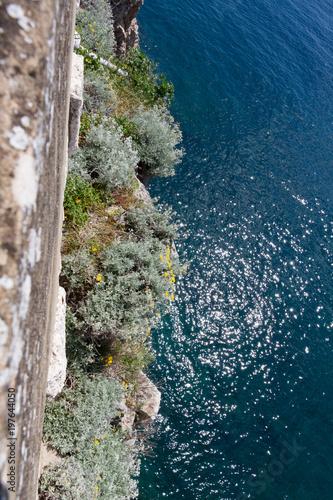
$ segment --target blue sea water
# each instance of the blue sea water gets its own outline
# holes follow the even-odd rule
[[[198,500],[243,499],[282,500],[333,500],[333,457],[332,318],[333,123],[333,3],[328,0],[146,0],[139,14],[141,48],[160,64],[159,68],[176,86],[172,113],[181,124],[187,154],[173,178],[152,181],[149,190],[174,207],[187,230],[187,237],[177,243],[181,259],[191,259],[190,271],[177,285],[177,296],[171,311],[153,335],[156,362],[151,372],[162,388],[162,403],[152,456],[143,457],[140,482],[140,500],[175,499]]]

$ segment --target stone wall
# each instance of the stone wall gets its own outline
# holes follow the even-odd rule
[[[111,5],[113,13],[114,25],[114,30],[117,49],[117,55],[126,54],[130,47],[138,47],[139,43],[138,28],[136,17],[140,8],[143,4],[143,0],[111,0]]]
[[[32,500],[36,498],[39,456],[47,375],[50,352],[50,341],[54,320],[58,288],[63,191],[65,181],[70,72],[76,0],[2,0],[0,5],[0,132],[1,181],[0,202],[0,457],[1,483],[7,484],[8,456],[7,391],[9,387],[15,389],[15,460],[16,492],[10,495],[11,499]]]

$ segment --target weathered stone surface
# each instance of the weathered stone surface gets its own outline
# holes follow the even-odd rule
[[[62,389],[64,385],[66,377],[67,360],[66,355],[66,327],[65,323],[66,317],[66,291],[61,287],[59,287],[58,298],[55,321],[52,343],[50,363],[49,367],[47,383],[46,396],[55,397]]]
[[[118,56],[127,53],[130,47],[136,47],[139,45],[138,26],[136,17],[140,8],[143,4],[143,0],[112,0],[111,5],[113,13],[114,26],[114,30],[117,49],[116,52]]]
[[[79,138],[80,122],[83,104],[83,91],[84,69],[84,65],[83,56],[73,53],[72,64],[71,82],[70,103],[69,130],[69,137],[68,154],[71,155],[78,149]]]
[[[139,388],[136,392],[134,398],[135,401],[134,405],[137,418],[141,422],[154,420],[158,413],[160,407],[161,393],[149,378],[143,373],[137,378],[137,383],[139,384]]]
[[[0,138],[1,175],[0,204],[0,336],[0,475],[2,483],[6,483],[8,470],[7,387],[15,388],[16,398],[15,411],[16,429],[16,493],[11,497],[17,500],[36,499],[38,466],[51,338],[57,301],[64,182],[67,148],[70,70],[76,0],[21,0],[17,3],[4,0],[0,3]]]
[[[137,189],[134,191],[133,196],[137,199],[147,204],[152,205],[152,200],[149,193],[143,183],[138,179],[137,178],[138,185]]]
[[[80,34],[76,31],[75,30],[74,37],[74,50],[79,49],[81,43],[81,39]]]
[[[39,477],[42,473],[44,468],[51,464],[56,464],[60,463],[62,459],[53,448],[52,448],[43,442],[42,441],[40,457],[39,470]]]
[[[132,436],[132,431],[136,414],[134,410],[129,408],[126,408],[126,409],[120,423],[122,431],[130,433],[128,434]]]

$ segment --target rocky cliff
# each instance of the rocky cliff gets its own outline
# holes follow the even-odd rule
[[[136,47],[139,45],[138,26],[136,17],[140,8],[143,4],[143,0],[112,0],[111,5],[113,13],[115,38],[117,46],[117,55],[126,54],[130,47]]]
[[[0,3],[0,114],[1,197],[0,202],[0,371],[0,455],[1,483],[11,488],[10,498],[25,500],[36,499],[39,454],[51,338],[57,301],[63,194],[66,165],[69,86],[76,0],[21,0],[16,3],[5,0]]]

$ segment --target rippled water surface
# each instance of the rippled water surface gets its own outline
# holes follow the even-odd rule
[[[333,500],[333,490],[332,290],[333,154],[333,4],[327,0],[197,0],[146,0],[139,17],[142,48],[154,59],[160,61],[160,68],[175,85],[176,98],[171,110],[182,127],[187,155],[173,178],[150,182],[150,191],[175,208],[186,225],[188,237],[177,244],[181,258],[192,260],[189,272],[178,284],[176,300],[170,315],[163,318],[163,324],[154,334],[154,347],[157,356],[153,374],[162,385],[163,398],[154,455],[143,459],[140,483],[140,500],[174,499],[207,500],[258,498],[264,500]]]

